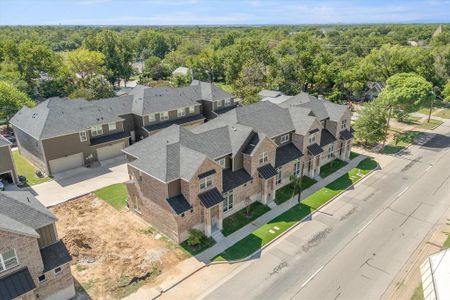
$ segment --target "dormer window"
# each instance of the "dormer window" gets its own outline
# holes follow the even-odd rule
[[[87,140],[87,135],[86,131],[81,131],[80,133],[79,131],[80,141],[82,142],[86,142]]]
[[[259,164],[267,163],[268,161],[268,152],[263,152],[259,154]]]
[[[183,107],[182,109],[177,109],[177,113],[178,117],[182,117],[186,115],[186,111]]]
[[[189,109],[189,113],[191,114],[195,113],[195,106],[190,106]]]
[[[91,132],[92,136],[96,136],[101,135],[103,134],[103,130],[102,125],[96,125],[91,127]]]
[[[160,115],[160,121],[164,121],[169,119],[169,113],[167,112],[161,112]]]
[[[280,140],[281,144],[285,143],[289,141],[289,134],[284,134],[286,135],[281,136],[281,142]]]
[[[2,272],[13,268],[19,265],[19,264],[15,249],[14,249],[1,253],[0,254],[0,272]]]
[[[222,158],[217,161],[219,165],[223,168],[225,168],[226,164],[226,159],[224,158]]]
[[[204,190],[209,188],[212,187],[213,183],[212,179],[213,177],[213,175],[209,175],[209,176],[204,177],[200,179],[200,190]]]
[[[309,137],[309,144],[315,143],[316,139],[316,135],[315,134],[311,134]]]
[[[113,131],[117,129],[116,123],[114,122],[110,122],[112,123],[108,123],[108,127],[109,131]]]
[[[346,129],[347,125],[347,119],[343,119],[345,120],[342,120],[341,125],[341,130]]]

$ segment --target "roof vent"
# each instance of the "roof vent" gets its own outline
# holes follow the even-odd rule
[[[232,130],[235,131],[237,131],[237,128],[233,126],[232,125]]]

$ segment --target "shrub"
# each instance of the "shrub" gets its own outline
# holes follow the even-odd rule
[[[191,229],[189,233],[189,237],[187,241],[187,244],[192,247],[201,244],[202,242],[206,237],[200,230],[196,229]]]

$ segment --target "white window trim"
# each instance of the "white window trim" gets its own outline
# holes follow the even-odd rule
[[[231,99],[227,98],[229,99],[225,99],[224,101],[224,105],[227,106],[231,105]]]
[[[43,283],[47,281],[47,276],[44,274],[43,274],[39,276],[38,275],[38,279],[39,283]],[[39,277],[42,277],[40,276],[44,276],[44,279],[42,280],[39,279]]]
[[[295,160],[297,161],[294,164],[294,175],[299,176],[301,171],[301,162],[299,160]]]
[[[87,132],[85,131],[81,131],[80,133],[79,131],[80,141],[81,142],[86,142],[88,139]]]
[[[234,209],[234,197],[232,189],[231,191],[226,192],[224,195],[224,207],[223,212],[228,212]],[[231,197],[231,208],[230,205],[230,195]]]
[[[213,186],[213,175],[209,175],[209,176],[204,177],[200,179],[199,184],[200,190],[203,190],[201,191],[208,189]],[[204,185],[204,187],[201,186]]]
[[[224,157],[220,159],[216,162],[223,168],[225,168],[226,164],[226,158]]]
[[[191,114],[195,113],[195,106],[190,106],[189,109],[189,113]]]
[[[185,108],[181,108],[183,109],[177,109],[177,115],[178,117],[182,117],[186,115],[186,111]]]
[[[164,121],[169,120],[169,114],[166,110],[166,112],[161,112],[159,113],[160,117],[160,121]]]
[[[148,118],[149,122],[153,122],[156,121],[156,114],[154,113],[150,114],[149,113]]]
[[[316,140],[316,134],[314,133],[315,134],[311,134],[309,137],[309,144],[311,144],[315,142]]]
[[[91,126],[91,128],[90,128],[92,136],[96,136],[104,134],[103,133],[103,126],[101,125],[93,125],[95,126]]]
[[[108,127],[109,131],[112,131],[117,129],[117,126],[115,122],[110,122],[112,123],[108,123]]]
[[[5,271],[10,270],[20,265],[19,259],[17,255],[17,253],[15,249],[11,249],[13,250],[9,250],[2,253],[0,253],[0,264],[1,268],[0,273]],[[8,261],[11,260],[15,259],[16,260],[16,264],[8,268],[6,268],[6,261],[3,257],[4,253],[9,252],[9,251],[13,251],[14,253],[14,257],[9,258]]]
[[[217,109],[218,107],[222,107],[223,105],[222,104],[222,100],[218,100],[220,101],[216,101],[216,105]]]
[[[259,154],[259,164],[262,164],[268,162],[268,152],[266,151]]]
[[[286,143],[289,141],[289,134],[284,134],[286,135],[282,135],[280,140],[281,144]]]

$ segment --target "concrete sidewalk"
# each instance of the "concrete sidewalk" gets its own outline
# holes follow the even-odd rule
[[[207,263],[213,258],[237,242],[253,232],[255,230],[289,209],[297,204],[297,195],[295,197],[275,207],[268,212],[242,228],[226,237],[218,243],[206,250],[196,256],[197,260]],[[321,180],[302,192],[301,199],[304,199],[343,175],[359,164],[367,156],[360,155],[351,161],[345,166],[336,172]]]

